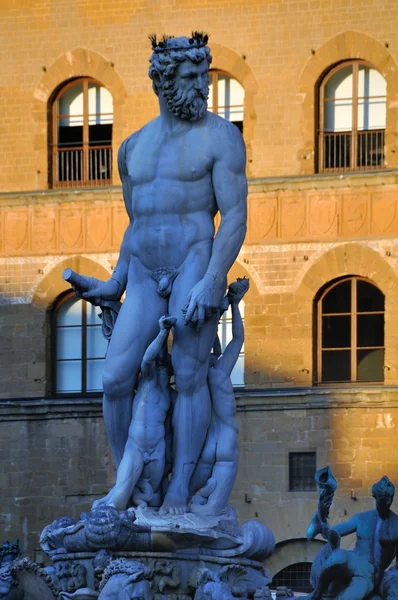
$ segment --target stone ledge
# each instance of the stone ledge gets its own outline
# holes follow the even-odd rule
[[[76,398],[64,397],[66,398],[30,399],[20,399],[0,400],[0,421],[43,420],[71,418],[93,418],[102,416],[102,398]]]
[[[251,179],[248,180],[249,188],[249,193],[264,193],[288,190],[297,191],[360,187],[370,187],[384,185],[396,185],[398,182],[398,169],[381,169],[372,171],[357,171],[337,173],[329,173],[302,175],[297,175],[274,177]]]
[[[269,390],[247,390],[240,392],[236,392],[237,406],[237,412],[249,412],[283,410],[347,408],[398,408],[398,386],[357,386],[355,387],[322,387]]]
[[[398,183],[398,169],[382,169],[371,171],[357,171],[337,173],[328,173],[280,176],[248,179],[249,193],[257,193],[284,190],[301,190],[386,185],[393,185]],[[61,188],[21,191],[0,192],[0,203],[25,204],[40,204],[44,201],[65,202],[72,199],[89,197],[95,200],[95,196],[100,196],[104,194],[115,194],[121,197],[122,191],[122,185],[111,185],[102,187]]]
[[[119,196],[122,200],[122,188],[119,184],[112,186],[108,186],[92,188],[64,188],[44,190],[40,190],[4,192],[0,192],[0,205],[10,205],[14,206],[19,205],[25,206],[30,205],[41,204],[51,202],[56,204],[65,202],[91,200],[89,201],[102,200],[101,196],[109,197],[109,194]]]
[[[343,388],[312,388],[244,390],[236,390],[237,412],[254,412],[292,410],[303,410],[345,408],[372,408],[379,409],[398,408],[398,386],[361,386],[363,387]],[[67,397],[63,398],[48,398],[0,400],[0,420],[5,421],[36,420],[54,420],[69,418],[93,418],[102,417],[102,398],[98,397],[88,398],[78,398]]]

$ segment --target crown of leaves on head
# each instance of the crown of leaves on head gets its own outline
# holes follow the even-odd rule
[[[157,34],[152,34],[148,37],[151,42],[153,52],[157,53],[161,53],[169,51],[187,50],[193,48],[200,48],[206,46],[208,42],[209,36],[207,33],[203,32],[193,31],[188,41],[189,46],[180,43],[179,44],[175,36],[164,34],[158,41]],[[176,40],[176,43],[169,44],[170,40]]]
[[[12,544],[8,541],[5,542],[1,548],[0,546],[0,562],[7,556],[12,556],[16,559],[21,553],[19,546],[19,541],[17,538]]]

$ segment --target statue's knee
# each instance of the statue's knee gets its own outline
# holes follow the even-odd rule
[[[105,396],[110,400],[119,398],[124,397],[131,394],[132,388],[130,381],[126,381],[121,378],[117,377],[114,372],[109,371],[105,371],[103,375],[103,391]]]

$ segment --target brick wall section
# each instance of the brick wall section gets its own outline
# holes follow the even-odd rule
[[[157,106],[147,75],[149,45],[145,36],[152,31],[186,34],[194,28],[209,30],[215,49],[214,68],[229,66],[232,75],[242,79],[241,60],[247,64],[246,84],[254,82],[255,95],[248,107],[247,121],[255,121],[255,127],[248,126],[252,176],[293,174],[313,169],[314,143],[303,120],[305,99],[314,93],[307,88],[307,67],[319,76],[325,67],[341,60],[339,49],[343,48],[347,58],[359,56],[385,68],[386,77],[396,78],[398,32],[394,26],[398,8],[393,0],[388,0],[380,6],[369,0],[359,3],[351,0],[343,4],[339,1],[307,3],[285,0],[281,2],[260,0],[250,1],[250,11],[242,0],[216,1],[184,0],[173,6],[166,0],[150,5],[116,0],[110,5],[83,0],[45,0],[41,2],[7,2],[0,12],[0,31],[5,55],[9,57],[3,68],[0,108],[3,118],[0,155],[2,166],[0,184],[4,190],[44,189],[47,181],[46,136],[46,100],[61,81],[61,72],[50,70],[64,56],[69,65],[63,73],[64,79],[81,74],[107,78],[111,69],[122,85],[115,115],[115,146],[125,137],[157,114]],[[395,165],[396,127],[390,122],[388,165]],[[91,53],[91,62],[74,59],[72,52],[80,48]],[[393,112],[398,86],[390,83],[388,104]],[[227,52],[236,56],[225,64]],[[391,57],[391,65],[386,61],[383,52]],[[329,41],[342,36],[333,46]]]

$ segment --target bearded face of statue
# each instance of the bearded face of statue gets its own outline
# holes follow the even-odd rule
[[[178,65],[174,78],[163,82],[160,92],[163,96],[167,107],[173,115],[184,120],[197,121],[205,116],[207,109],[207,101],[209,89],[208,62],[204,60],[198,64],[193,63],[189,58]]]

